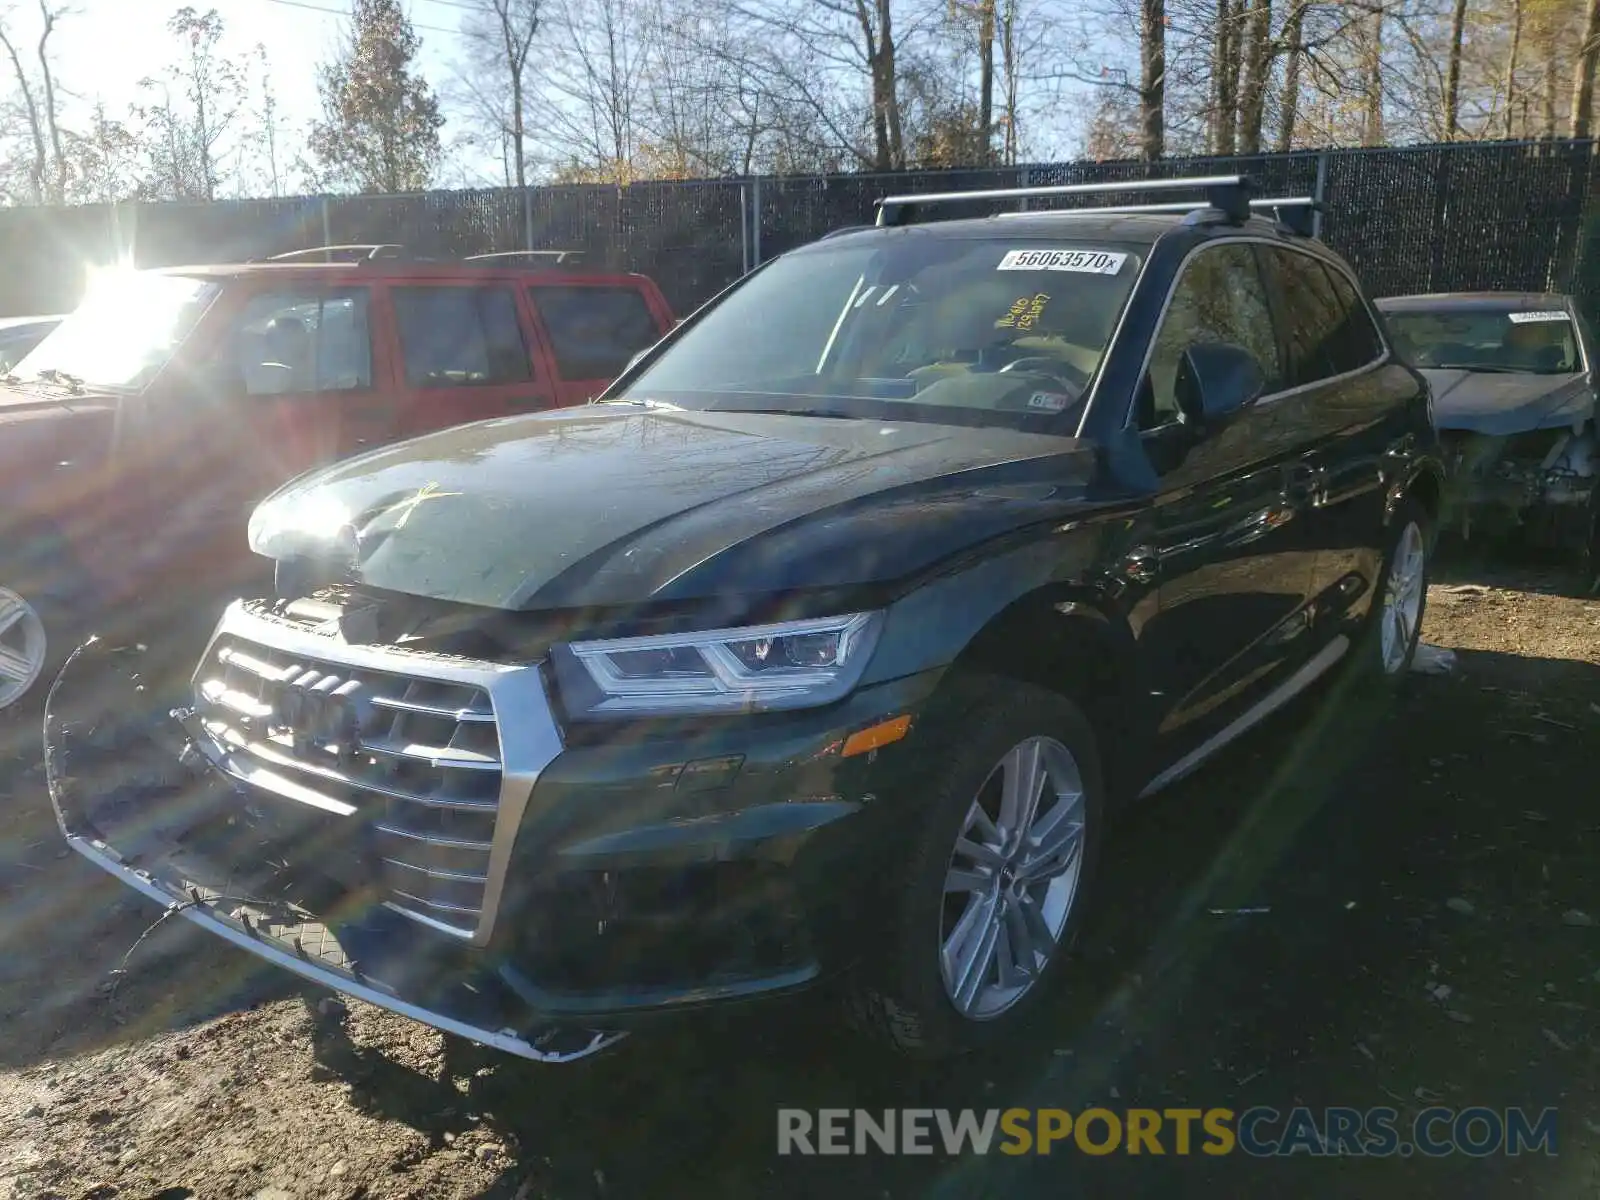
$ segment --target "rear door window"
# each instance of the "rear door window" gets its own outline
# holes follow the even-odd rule
[[[525,382],[532,378],[530,359],[518,318],[515,293],[507,286],[399,286],[391,290],[406,381],[410,387],[422,389]]]
[[[1274,247],[1266,252],[1279,279],[1282,302],[1277,312],[1289,353],[1287,387],[1296,388],[1359,370],[1380,358],[1384,348],[1375,324],[1353,283],[1340,271],[1305,253]]]
[[[234,360],[248,396],[353,391],[372,387],[372,358],[369,325],[369,293],[365,287],[325,291],[304,290],[263,292],[250,297],[235,327]]]
[[[529,295],[549,335],[558,373],[567,380],[610,379],[620,375],[634,355],[654,344],[662,334],[642,292],[630,287],[573,285],[537,285],[529,288]]]
[[[1344,273],[1325,264],[1319,264],[1328,276],[1340,310],[1341,322],[1333,353],[1338,373],[1357,370],[1370,364],[1382,356],[1384,347],[1374,321],[1355,286]]]

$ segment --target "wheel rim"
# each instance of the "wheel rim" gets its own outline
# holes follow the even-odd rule
[[[0,709],[7,708],[21,698],[36,682],[44,667],[47,651],[47,639],[43,623],[36,610],[22,596],[0,586]]]
[[[1018,744],[995,765],[973,799],[947,868],[941,917],[939,960],[947,995],[960,1014],[972,1020],[989,1020],[1007,1011],[1032,989],[1057,951],[1076,897],[1081,874],[1087,810],[1079,766],[1065,746],[1053,739],[1036,736]]]
[[[1387,674],[1394,674],[1402,669],[1418,633],[1425,569],[1425,553],[1421,531],[1414,522],[1408,522],[1397,543],[1383,598],[1381,641],[1383,668]]]

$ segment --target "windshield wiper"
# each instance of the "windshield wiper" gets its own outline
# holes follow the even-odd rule
[[[1451,370],[1462,370],[1472,373],[1506,373],[1521,374],[1536,373],[1532,369],[1490,364],[1442,364],[1430,369]]]
[[[52,368],[48,368],[38,372],[36,378],[42,382],[55,383],[67,388],[74,393],[81,394],[84,390],[84,380],[80,377]]]
[[[681,406],[647,398],[613,398],[611,399],[596,399],[589,402],[595,405],[625,405],[673,411],[682,411]]]
[[[850,420],[868,419],[859,414],[836,409],[800,407],[743,407],[725,407],[717,406],[709,410],[714,412],[768,415],[790,415],[807,417]]]

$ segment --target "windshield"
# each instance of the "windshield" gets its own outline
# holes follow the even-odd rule
[[[140,388],[164,365],[220,289],[217,284],[193,277],[133,271],[107,272],[92,282],[80,306],[13,369],[16,376],[27,381],[55,373],[67,380],[114,388]]]
[[[1385,317],[1401,350],[1415,366],[1430,368],[1459,368],[1482,371],[1511,371],[1544,374],[1572,373],[1583,369],[1570,313],[1560,309],[1506,308],[1475,308],[1470,310],[1390,311]]]
[[[616,399],[738,411],[775,411],[1069,430],[1137,275],[1140,260],[1133,248],[1094,242],[955,237],[914,229],[833,246],[824,243],[775,260],[708,312]]]

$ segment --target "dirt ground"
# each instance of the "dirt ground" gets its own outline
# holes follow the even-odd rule
[[[1440,580],[1430,591],[1426,638],[1459,654],[1452,674],[1418,677],[1400,706],[1378,713],[1326,692],[1286,713],[1197,778],[1131,813],[1111,843],[1073,997],[1030,1044],[951,1067],[910,1067],[880,1058],[834,1028],[820,1002],[636,1037],[612,1054],[561,1069],[446,1051],[435,1033],[358,1003],[341,1024],[321,994],[176,921],[137,944],[116,987],[109,980],[158,912],[62,848],[31,760],[35,727],[1,726],[16,763],[0,794],[0,1197],[398,1200],[402,1197],[866,1196],[1225,1195],[1237,1197],[1600,1195],[1600,610],[1553,567],[1504,567]],[[1391,1106],[1410,1113],[1428,1105],[1558,1108],[1557,1156],[1323,1161],[1184,1157],[778,1158],[776,1108],[1086,1106]]]

